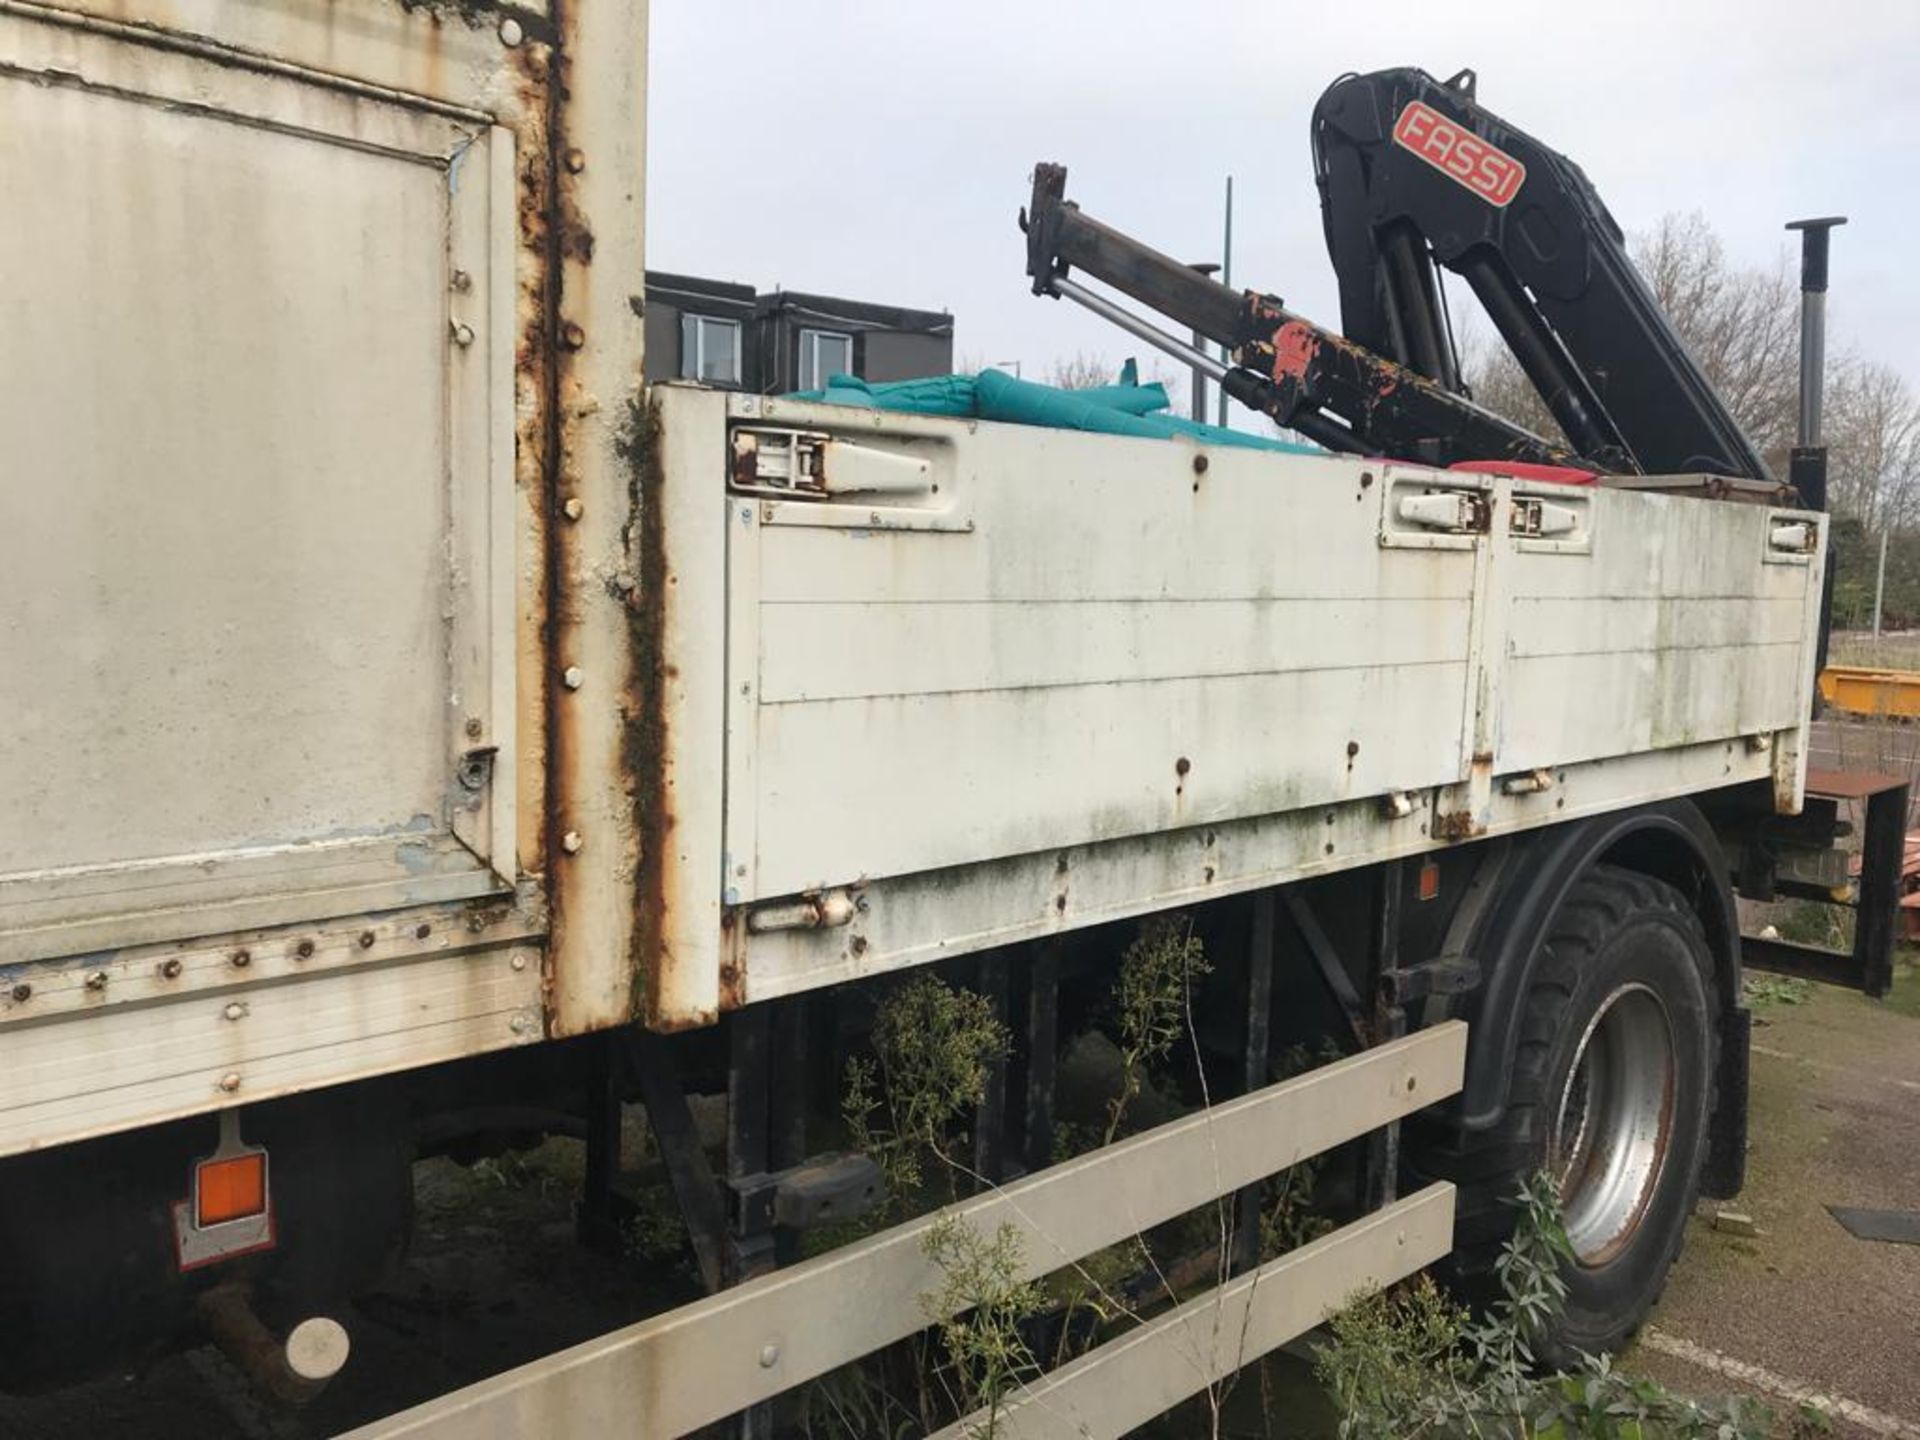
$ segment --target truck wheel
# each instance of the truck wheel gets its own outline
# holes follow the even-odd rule
[[[1516,1220],[1513,1199],[1530,1176],[1544,1169],[1557,1178],[1574,1262],[1565,1268],[1568,1304],[1544,1349],[1547,1360],[1618,1348],[1651,1311],[1683,1240],[1707,1150],[1717,1046],[1712,955],[1701,921],[1678,891],[1659,880],[1609,866],[1596,866],[1571,893],[1552,923],[1524,1005],[1506,1113],[1491,1131],[1454,1137],[1445,1147],[1410,1146],[1413,1167],[1454,1180],[1459,1189],[1453,1275],[1465,1292],[1483,1300],[1498,1294],[1492,1267]]]

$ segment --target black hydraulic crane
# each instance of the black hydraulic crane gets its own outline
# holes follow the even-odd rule
[[[1344,77],[1324,92],[1313,113],[1312,142],[1328,249],[1338,278],[1344,335],[1293,314],[1274,296],[1233,290],[1083,214],[1064,197],[1066,171],[1055,164],[1035,167],[1031,205],[1022,214],[1034,292],[1074,299],[1211,375],[1235,398],[1331,449],[1451,464],[1467,461],[1512,461],[1645,476],[1701,473],[1771,484],[1764,462],[1690,356],[1626,254],[1621,231],[1577,165],[1478,105],[1471,71],[1442,82],[1415,68]],[[1549,440],[1473,403],[1460,374],[1439,279],[1441,266],[1465,278],[1571,444]],[[1233,362],[1223,366],[1076,282],[1076,268],[1225,347]]]

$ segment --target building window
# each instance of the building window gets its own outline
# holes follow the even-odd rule
[[[714,384],[737,385],[741,383],[741,327],[740,322],[689,313],[682,316],[681,377]]]
[[[848,334],[807,329],[800,331],[799,389],[805,391],[824,389],[832,374],[853,374],[853,338]]]

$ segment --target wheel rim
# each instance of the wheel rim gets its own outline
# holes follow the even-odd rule
[[[1664,1167],[1670,1137],[1677,1069],[1672,1027],[1664,1004],[1652,989],[1636,982],[1613,991],[1598,1008],[1581,1039],[1560,1098],[1549,1150],[1549,1165],[1558,1182],[1564,1226],[1576,1258],[1583,1266],[1596,1266],[1613,1258],[1627,1245],[1644,1216]]]

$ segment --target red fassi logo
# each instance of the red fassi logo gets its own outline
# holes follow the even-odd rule
[[[1422,102],[1412,101],[1403,109],[1393,131],[1393,140],[1496,207],[1505,207],[1515,196],[1525,180],[1525,166],[1501,149],[1471,133]]]

